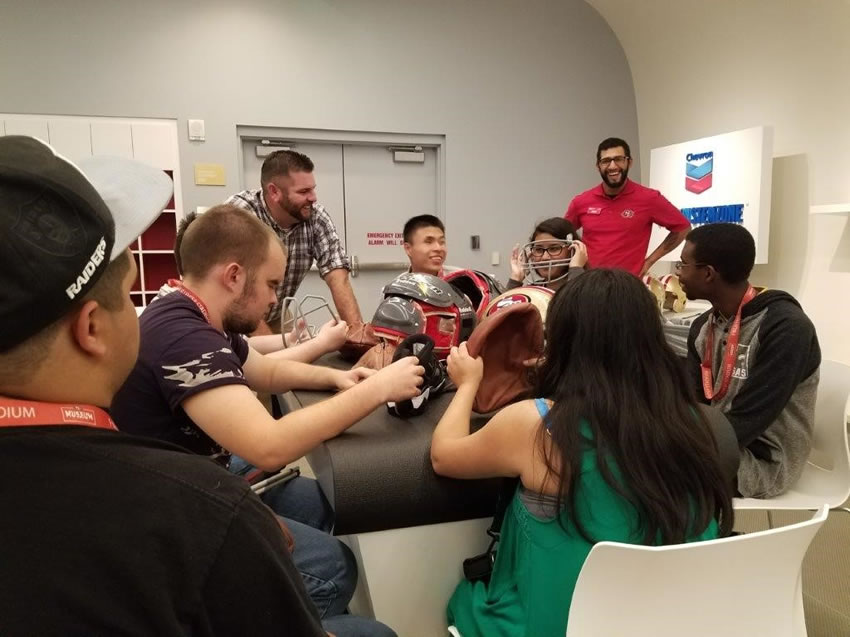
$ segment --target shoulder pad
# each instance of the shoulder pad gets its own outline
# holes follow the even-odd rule
[[[448,307],[454,305],[461,306],[468,301],[464,298],[449,284],[436,276],[419,273],[404,273],[388,284],[383,289],[383,297],[399,296],[416,299],[438,307]]]

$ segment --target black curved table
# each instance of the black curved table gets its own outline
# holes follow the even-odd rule
[[[458,480],[436,476],[430,464],[430,441],[436,424],[448,405],[453,394],[447,393],[430,400],[424,413],[405,419],[392,416],[383,405],[339,436],[325,442],[308,454],[307,458],[323,491],[335,512],[335,535],[346,535],[480,518],[492,517],[496,509],[501,479],[473,480]],[[297,390],[283,396],[290,408],[306,407],[331,396],[332,392]],[[336,353],[321,357],[317,363],[345,370],[351,366]],[[491,415],[473,415],[472,429],[476,430],[485,424]]]

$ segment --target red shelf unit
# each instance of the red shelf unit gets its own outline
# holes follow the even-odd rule
[[[137,264],[139,275],[131,290],[131,297],[136,307],[143,307],[154,300],[159,289],[168,279],[178,278],[173,250],[176,237],[178,219],[173,196],[168,205],[150,227],[130,246]],[[165,170],[166,174],[173,179],[173,171]]]

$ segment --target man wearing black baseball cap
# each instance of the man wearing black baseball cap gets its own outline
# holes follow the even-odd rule
[[[127,247],[156,218],[170,197],[172,185],[165,173],[131,160],[93,157],[74,165],[34,138],[0,136],[0,457],[0,506],[4,512],[0,532],[0,632],[5,635],[114,634],[139,635],[218,634],[325,634],[288,552],[285,539],[276,520],[243,481],[204,458],[187,453],[178,446],[120,434],[105,410],[135,363],[139,339],[138,322],[128,294],[137,272]]]

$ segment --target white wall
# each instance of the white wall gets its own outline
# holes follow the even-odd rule
[[[648,177],[649,152],[654,147],[762,124],[774,126],[774,162],[769,265],[757,266],[751,280],[794,293],[817,326],[824,357],[850,363],[850,339],[847,334],[847,317],[850,313],[850,233],[847,216],[808,215],[808,205],[850,202],[850,125],[847,118],[850,111],[850,38],[850,3],[845,0],[653,0],[638,3],[627,0],[588,0],[609,22],[624,47],[634,81],[637,104],[641,154]]]
[[[622,49],[607,24],[582,0],[530,0],[524,4],[507,0],[255,0],[197,3],[172,1],[78,0],[70,2],[0,0],[0,112],[178,118],[186,210],[217,203],[239,188],[236,124],[447,135],[446,203],[451,263],[484,268],[492,250],[502,251],[501,276],[506,276],[509,247],[529,233],[534,220],[563,213],[571,196],[599,180],[592,165],[597,142],[610,134],[636,139],[637,124],[631,79]],[[224,163],[228,177],[227,187],[197,187],[189,183],[194,162]],[[206,120],[207,142],[188,142],[185,133],[188,117]],[[468,250],[470,234],[481,234],[481,252]]]

